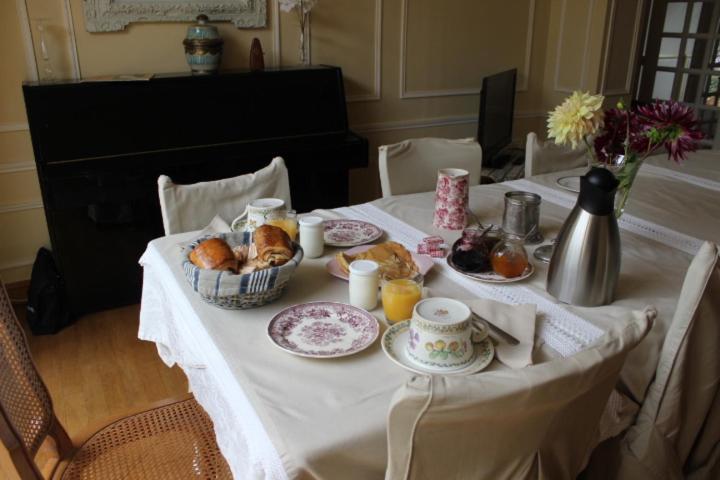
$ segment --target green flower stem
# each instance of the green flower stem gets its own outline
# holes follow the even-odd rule
[[[588,163],[588,169],[592,168],[592,167],[596,161],[594,150],[592,146],[589,141],[587,136],[584,136],[583,139],[585,144],[587,148],[587,152],[589,160]]]
[[[645,158],[639,158],[635,153],[630,153],[625,159],[625,165],[620,169],[616,175],[619,181],[618,190],[621,196],[616,202],[615,211],[616,218],[620,218],[624,212],[624,209],[630,194],[631,189],[638,172]]]

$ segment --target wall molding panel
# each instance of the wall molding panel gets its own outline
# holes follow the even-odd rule
[[[70,0],[64,0],[64,19],[66,26],[68,37],[68,46],[72,67],[74,79],[82,79],[78,53],[76,37]]]
[[[23,202],[4,204],[0,204],[0,214],[4,214],[16,212],[26,211],[40,209],[44,208],[43,204],[41,200],[29,202]]]
[[[28,131],[30,126],[26,123],[0,123],[0,133],[8,133],[24,131]]]
[[[635,63],[638,51],[638,40],[642,15],[644,0],[638,0],[635,15],[635,19],[633,25],[632,49],[626,67],[626,74],[624,88],[606,89],[607,71],[609,64],[610,50],[617,11],[617,0],[611,0],[609,17],[610,17],[609,27],[606,36],[606,41],[604,47],[604,53],[602,63],[602,71],[600,87],[600,93],[606,96],[614,96],[631,95],[631,90]]]
[[[32,171],[36,170],[36,166],[34,162],[26,161],[26,162],[0,163],[0,174],[5,174],[16,173],[21,172]]]
[[[0,263],[0,271],[12,270],[13,269],[27,267],[34,265],[34,258],[24,259],[13,261],[2,263]]]
[[[413,120],[405,120],[352,125],[351,128],[355,131],[362,134],[393,131],[417,129],[462,125],[478,123],[478,115],[458,115],[460,116],[441,117]],[[516,112],[514,116],[516,119],[545,117],[548,112],[540,111],[528,111],[526,112]]]
[[[383,15],[383,0],[375,0],[374,27],[374,81],[372,93],[356,95],[351,95],[346,97],[347,103],[370,101],[376,101],[381,100],[382,68],[382,37]]]
[[[595,0],[589,0],[587,4],[587,12],[585,20],[585,36],[582,51],[586,53],[583,55],[580,81],[580,85],[574,87],[559,85],[559,80],[560,68],[562,64],[562,54],[563,36],[565,29],[566,12],[568,0],[563,0],[561,8],[560,19],[556,51],[556,58],[553,87],[555,91],[565,93],[571,93],[576,90],[582,89],[585,85],[588,66],[588,57],[587,53],[590,43],[591,24],[593,16],[593,12],[595,4]]]
[[[29,16],[27,8],[26,0],[16,0],[17,10],[23,43],[23,47],[26,63],[26,72],[27,80],[32,81],[37,81],[39,77],[38,67],[35,55]]]
[[[375,9],[374,14],[374,45],[373,66],[374,70],[373,85],[373,90],[371,93],[345,96],[347,103],[353,103],[371,101],[377,101],[381,99],[382,71],[382,36],[383,14],[383,0],[374,0]],[[280,10],[277,3],[274,2],[271,18],[271,26],[273,34],[273,52],[272,57],[274,66],[282,66],[281,45]],[[312,20],[307,31],[307,40],[308,44],[307,53],[309,61],[312,62]]]
[[[278,67],[281,65],[280,38],[280,11],[278,2],[274,1],[273,3],[271,18],[271,25],[273,42],[272,43],[273,53],[272,51],[273,66]]]
[[[410,0],[403,0],[401,6],[401,16],[400,35],[401,39],[400,48],[400,98],[402,99],[439,97],[473,95],[479,95],[481,88],[481,84],[476,88],[466,88],[412,91],[406,90],[407,60],[406,56],[407,48],[407,28],[408,5]],[[535,9],[536,0],[530,0],[528,7],[527,33],[523,71],[524,75],[523,80],[516,89],[516,92],[528,92],[530,71],[532,56],[532,48],[536,7]]]

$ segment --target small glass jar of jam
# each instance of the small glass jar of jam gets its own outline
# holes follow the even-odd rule
[[[493,248],[490,255],[490,258],[493,271],[497,274],[507,278],[511,278],[521,276],[526,270],[529,265],[528,256],[523,244],[523,238],[516,235],[505,233],[502,238]]]

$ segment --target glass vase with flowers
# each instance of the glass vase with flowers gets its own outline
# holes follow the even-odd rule
[[[664,147],[672,160],[679,163],[686,159],[686,154],[698,148],[698,140],[703,138],[692,108],[675,101],[658,101],[645,105],[629,108],[619,101],[615,108],[602,111],[603,96],[580,92],[575,92],[551,113],[548,120],[548,136],[559,145],[571,145],[573,149],[583,144],[589,159],[589,166],[596,164],[606,167],[613,172],[620,182],[616,196],[615,214],[618,219],[624,212],[634,181],[643,162]]]

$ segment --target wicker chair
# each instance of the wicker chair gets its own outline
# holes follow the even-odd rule
[[[0,280],[0,436],[21,479],[152,479],[231,479],[232,475],[216,444],[212,422],[193,398],[168,401],[149,410],[116,420],[82,440],[72,441],[56,417],[48,391],[37,370],[31,357],[26,339],[10,303],[6,290]]]

